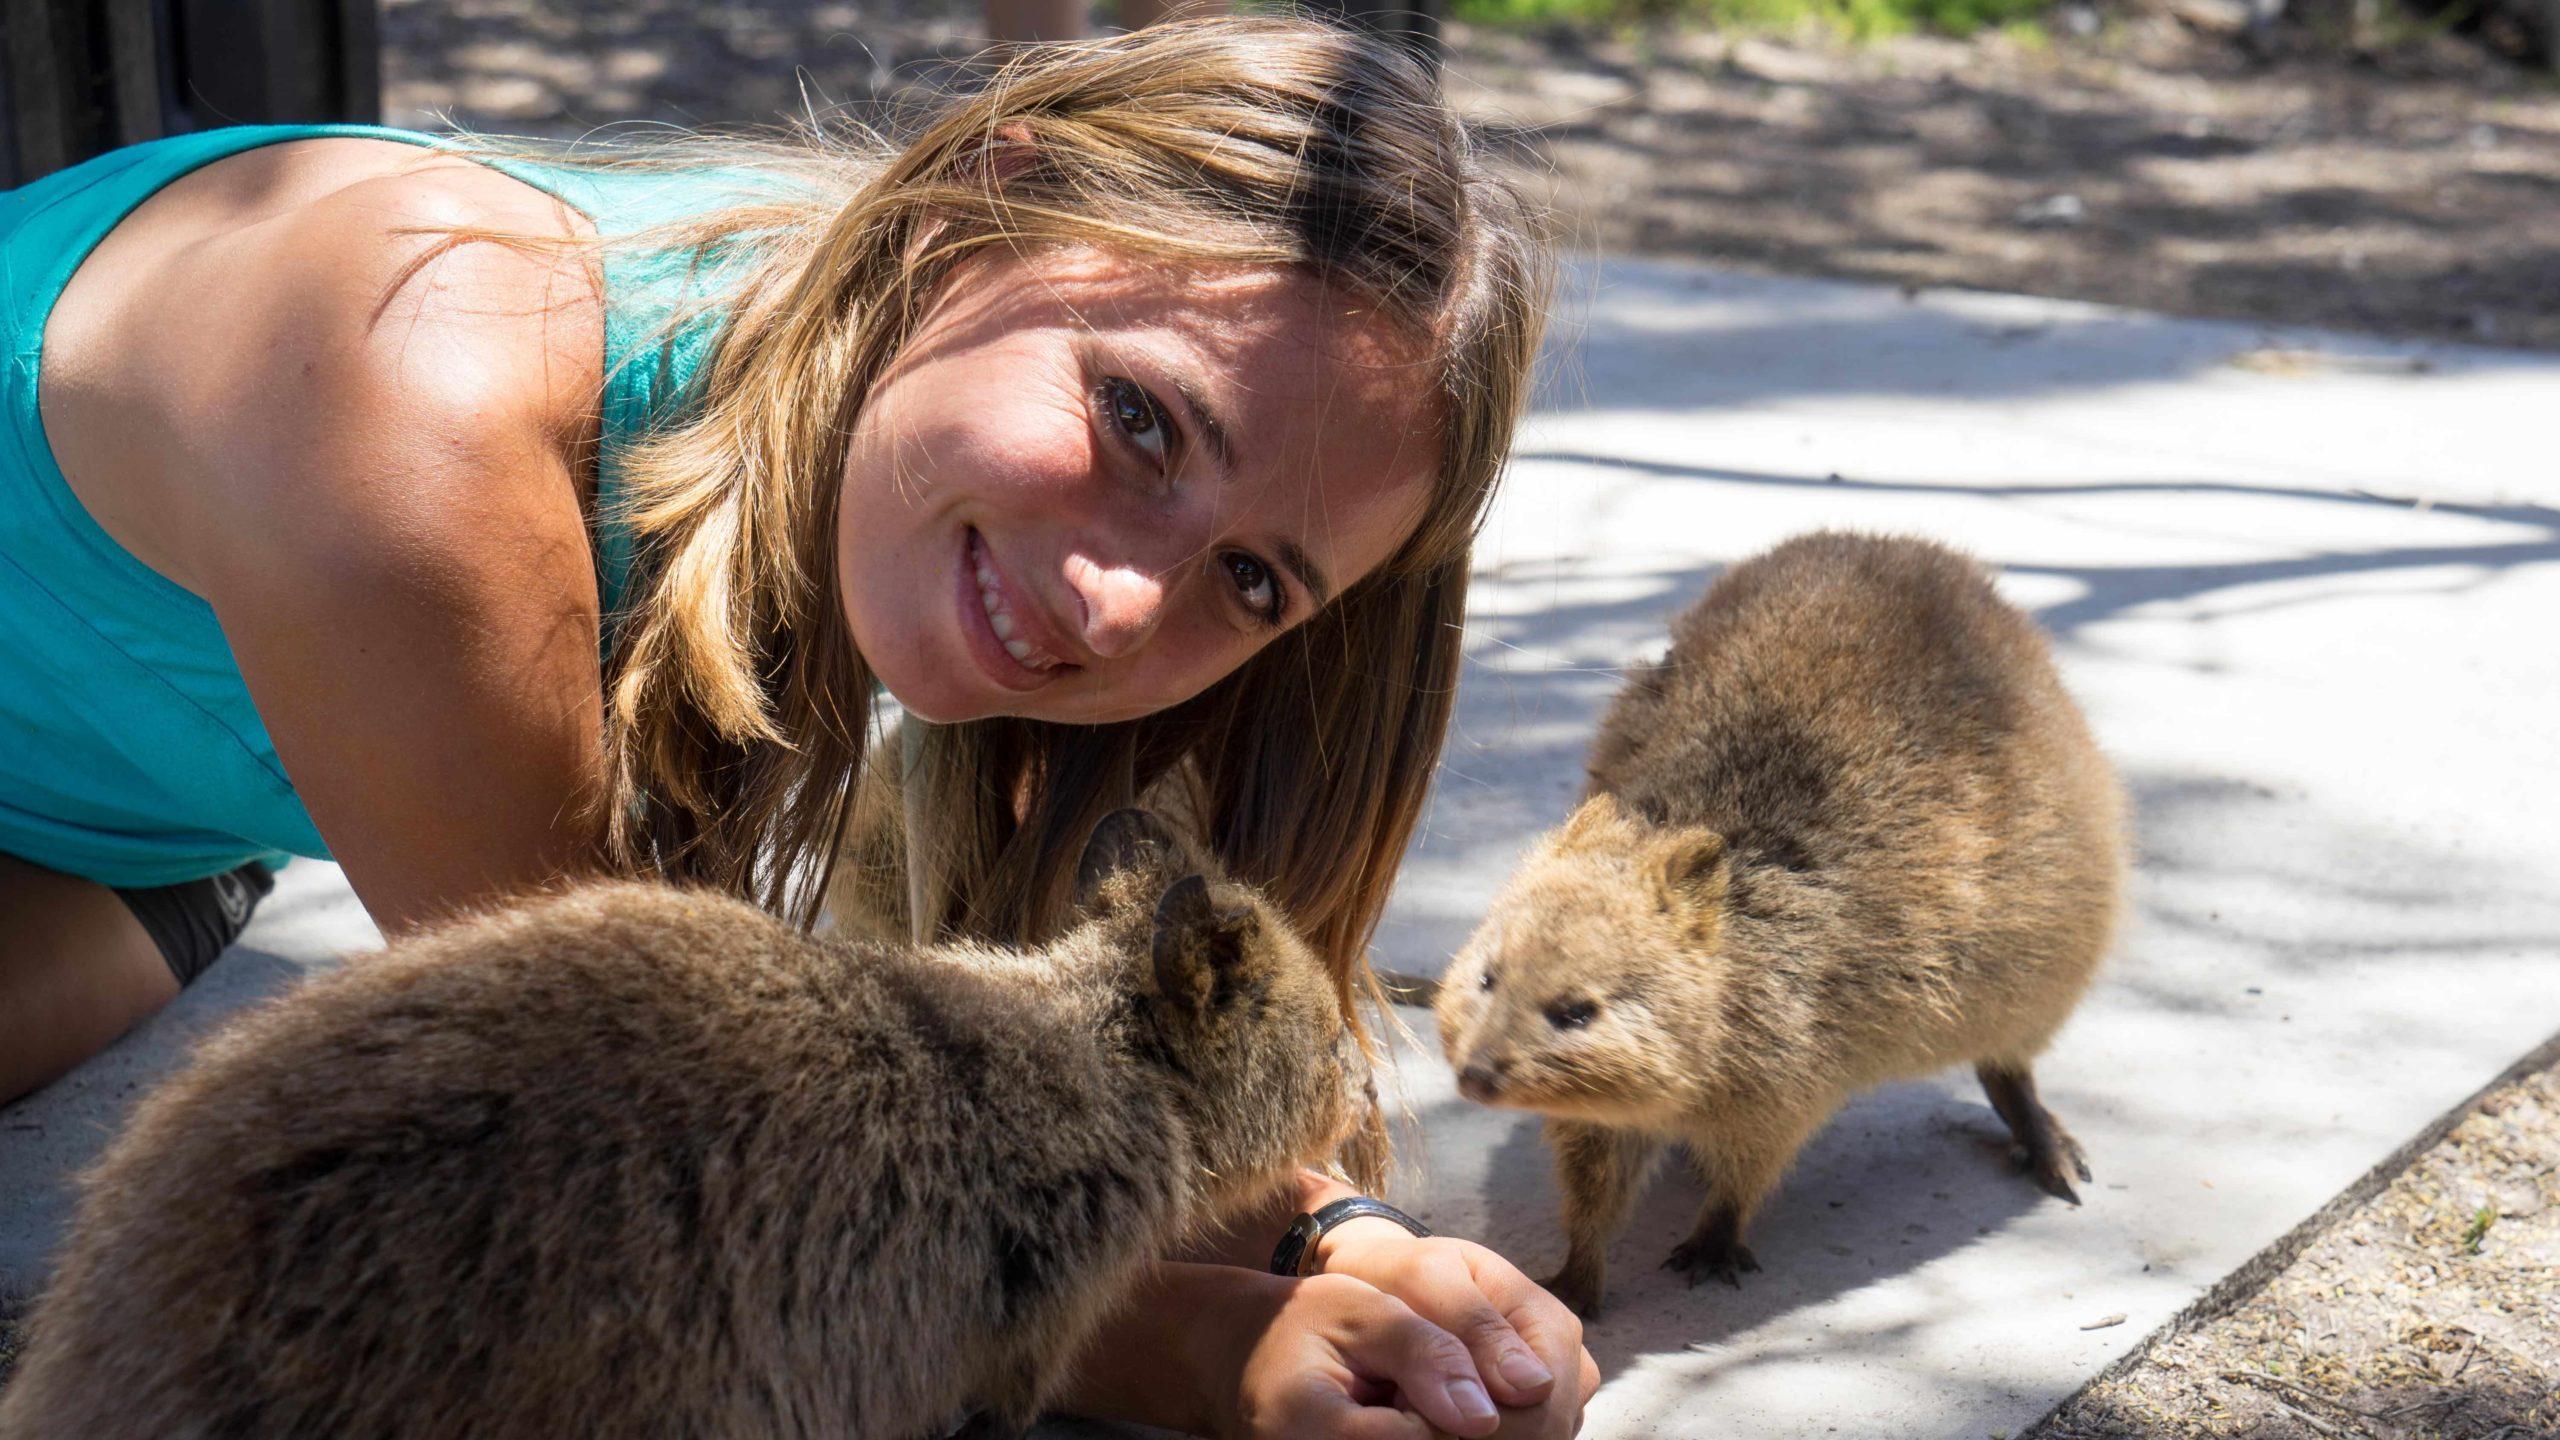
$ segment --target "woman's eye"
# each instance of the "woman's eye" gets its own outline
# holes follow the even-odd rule
[[[1096,397],[1106,419],[1126,440],[1158,463],[1160,469],[1169,464],[1173,432],[1170,414],[1146,389],[1123,377],[1105,377],[1097,386]]]
[[[1284,616],[1286,605],[1278,583],[1269,566],[1247,553],[1230,551],[1223,554],[1219,561],[1231,582],[1248,607],[1267,624],[1277,626]]]

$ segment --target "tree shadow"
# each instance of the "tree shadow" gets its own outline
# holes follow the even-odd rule
[[[2487,576],[2560,559],[2560,509],[2538,505],[2445,503],[2425,506],[2438,513],[2490,521],[2526,532],[2519,539],[2485,544],[2392,546],[2351,550],[2327,549],[2274,558],[2142,565],[2069,565],[2023,560],[2000,561],[2005,572],[2077,581],[2079,596],[2036,609],[2036,621],[2065,641],[2085,627],[2120,617],[2134,608],[2166,602],[2193,603],[2220,592],[2272,583],[2328,577],[2358,577],[2451,567]],[[1760,488],[1936,495],[1996,500],[2119,495],[2238,497],[2282,500],[2314,507],[2406,512],[2418,507],[2408,500],[2343,490],[2210,480],[1964,484],[1784,474],[1671,463],[1584,452],[1534,448],[1515,457],[1625,471],[1653,478],[1705,481]]]

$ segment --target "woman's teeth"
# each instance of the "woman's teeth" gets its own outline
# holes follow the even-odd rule
[[[976,569],[976,578],[980,588],[981,599],[993,631],[1009,655],[1028,668],[1041,671],[1054,668],[1062,662],[1013,635],[1015,624],[1002,597],[995,573],[989,565],[981,562]]]

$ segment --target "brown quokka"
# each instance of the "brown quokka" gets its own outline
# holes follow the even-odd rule
[[[1604,1290],[1605,1253],[1666,1142],[1687,1147],[1709,1189],[1694,1230],[1665,1263],[1696,1280],[1758,1269],[1742,1234],[1805,1142],[1855,1091],[1969,1061],[2018,1144],[2018,1159],[2048,1191],[2077,1203],[2071,1180],[2090,1178],[2080,1147],[2038,1101],[2031,1068],[2088,986],[2116,926],[2124,851],[2121,793],[2030,619],[1998,598],[1979,564],[1923,540],[1826,533],[1797,538],[1731,569],[1676,623],[1666,659],[1632,677],[1603,721],[1581,808],[1521,864],[1442,983],[1437,1009],[1445,1049],[1469,1099],[1544,1113],[1561,1180],[1570,1253],[1549,1288],[1582,1313],[1593,1314]]]
[[[971,1406],[993,1432],[1025,1429],[1105,1312],[1183,1227],[1267,1192],[1292,1166],[1322,1160],[1348,1126],[1350,1035],[1325,966],[1254,891],[1216,877],[1147,814],[1124,810],[1104,821],[1082,862],[1079,928],[1035,952],[816,942],[742,903],[638,885],[603,885],[431,933],[321,981],[235,1027],[143,1106],[88,1184],[68,1253],[32,1321],[24,1364],[0,1403],[0,1434],[19,1440],[83,1437],[906,1437],[941,1434]]]

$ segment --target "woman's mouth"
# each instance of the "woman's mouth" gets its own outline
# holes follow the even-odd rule
[[[965,530],[963,591],[964,629],[969,633],[970,647],[992,678],[1009,689],[1028,690],[1047,683],[1076,668],[1050,653],[1031,638],[1032,627],[1017,610],[1016,596],[996,569],[980,534],[972,528]]]

